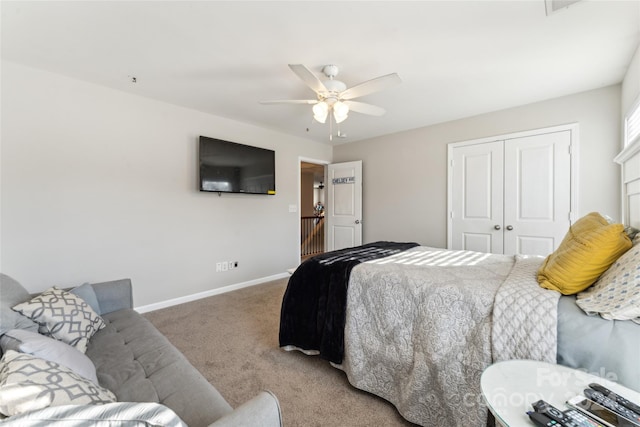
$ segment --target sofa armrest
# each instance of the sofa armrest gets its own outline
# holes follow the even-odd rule
[[[112,281],[91,284],[96,296],[100,310],[100,315],[103,315],[123,309],[132,309],[133,307],[132,284],[130,279],[121,279]]]
[[[208,427],[282,427],[282,420],[280,408],[278,400],[274,394],[268,391],[262,391],[257,396],[238,407],[233,411],[214,422]]]

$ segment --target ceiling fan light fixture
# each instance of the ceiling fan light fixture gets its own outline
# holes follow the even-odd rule
[[[339,71],[337,65],[327,65],[321,70],[328,80],[322,81],[308,68],[302,64],[289,64],[289,67],[306,86],[316,93],[315,99],[299,99],[264,101],[259,102],[263,104],[303,104],[312,105],[313,120],[325,124],[330,113],[334,117],[329,119],[329,140],[332,140],[333,135],[331,126],[334,121],[338,124],[346,120],[350,111],[373,116],[381,116],[385,113],[384,109],[373,105],[352,100],[373,93],[401,82],[400,77],[395,73],[385,75],[365,81],[349,88],[344,82],[335,79]],[[342,138],[347,137],[338,130],[337,136]],[[574,2],[579,0],[545,0],[549,1],[570,1]]]
[[[336,123],[340,123],[344,121],[348,116],[349,111],[349,107],[344,103],[340,101],[337,101],[333,106],[333,113]]]
[[[337,124],[341,123],[345,120],[346,120],[348,116],[347,115],[341,116],[338,115],[334,113],[334,117],[335,121]]]
[[[314,114],[314,119],[319,122],[321,123],[325,123],[328,115],[329,106],[323,101],[320,101],[313,106],[312,110]]]

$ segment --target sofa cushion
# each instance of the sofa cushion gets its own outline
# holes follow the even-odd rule
[[[155,403],[116,402],[99,405],[67,405],[47,408],[18,415],[11,418],[12,425],[26,427],[58,426],[62,427],[77,426],[128,427],[188,427],[175,413],[165,406]]]
[[[44,360],[30,355],[9,350],[0,361],[0,412],[9,416],[28,411],[40,409],[50,406],[54,406],[70,404],[92,404],[107,403],[115,401],[115,396],[111,392],[76,374],[69,369],[54,362]]]
[[[95,367],[89,358],[84,354],[73,347],[65,343],[45,336],[35,332],[18,329],[14,329],[7,332],[0,337],[0,348],[5,352],[12,350],[23,353],[27,353],[39,358],[55,362],[72,370],[76,373],[93,382],[98,385]]]
[[[38,324],[26,317],[10,309],[15,305],[30,299],[30,293],[15,280],[4,274],[0,273],[0,336],[7,331],[16,328],[30,330],[36,332],[38,331]]]
[[[90,341],[86,353],[96,367],[99,383],[114,392],[119,401],[142,402],[158,402],[170,408],[190,427],[207,426],[232,410],[230,406],[219,393],[158,330],[147,320],[134,310],[126,309],[103,315],[107,326],[96,333]]]
[[[104,321],[82,298],[61,289],[53,287],[28,301],[14,306],[14,310],[28,317],[45,328],[44,333],[73,346],[84,353],[89,339],[93,334],[104,326]]]

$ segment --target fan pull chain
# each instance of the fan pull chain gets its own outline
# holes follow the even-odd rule
[[[329,140],[332,141],[333,137],[332,125],[333,121],[332,113],[330,116],[329,114],[329,119],[330,131]]]

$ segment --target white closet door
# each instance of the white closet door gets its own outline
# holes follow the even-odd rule
[[[452,249],[469,250],[493,253],[503,253],[503,235],[502,231],[503,217],[503,141],[457,147],[453,150],[452,199],[452,210],[450,219],[452,226]]]
[[[571,136],[570,130],[506,140],[504,146],[504,254],[514,254],[547,255],[556,249],[570,226],[571,196],[571,156],[570,152]]]

